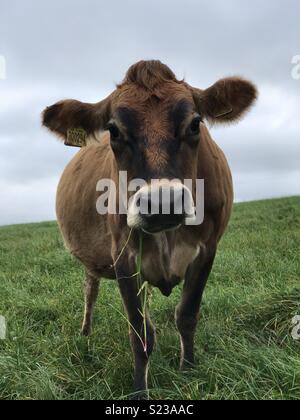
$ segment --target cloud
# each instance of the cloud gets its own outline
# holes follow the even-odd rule
[[[36,180],[26,184],[19,184],[0,181],[1,201],[1,224],[30,223],[28,222],[52,220],[55,218],[55,192],[58,179],[54,177],[50,177],[43,180]]]
[[[234,177],[235,199],[237,202],[249,200],[249,196],[257,200],[268,198],[278,198],[286,196],[295,196],[295,191],[299,193],[299,188],[300,170],[297,170],[284,173],[263,172],[257,171],[252,173],[242,172],[236,172]]]
[[[167,63],[176,73],[179,78],[186,77],[187,81],[196,87],[207,87],[221,77],[237,74],[250,78],[258,85],[260,97],[256,107],[239,125],[211,129],[212,135],[223,149],[233,170],[237,199],[246,200],[300,193],[300,179],[298,159],[300,148],[299,138],[300,82],[292,79],[292,57],[300,53],[299,47],[300,31],[298,20],[300,5],[299,0],[287,0],[283,8],[281,0],[265,3],[258,0],[243,3],[238,0],[219,1],[189,0],[171,0],[144,2],[137,0],[118,1],[90,0],[56,0],[46,3],[35,0],[2,0],[0,22],[0,55],[5,56],[7,80],[0,80],[0,182],[2,197],[0,204],[0,224],[54,218],[53,205],[57,180],[76,150],[65,147],[40,126],[40,113],[46,106],[63,98],[73,98],[93,102],[105,97],[123,77],[129,65],[142,58],[157,58]]]

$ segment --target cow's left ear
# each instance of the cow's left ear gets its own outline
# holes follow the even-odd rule
[[[109,119],[110,111],[110,98],[108,98],[96,104],[85,103],[75,100],[64,100],[46,108],[42,114],[42,124],[64,140],[67,145],[82,147],[85,143],[86,137],[94,133],[99,130],[104,129]]]
[[[202,116],[212,123],[223,123],[235,121],[239,119],[246,113],[258,97],[258,92],[253,83],[238,77],[232,77],[220,80],[212,86],[205,90],[201,90],[194,88],[192,88],[194,100],[200,114]]]

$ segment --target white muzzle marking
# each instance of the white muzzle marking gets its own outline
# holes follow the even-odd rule
[[[172,229],[187,223],[191,224],[196,217],[195,209],[191,191],[179,180],[169,181],[171,180],[156,180],[143,187],[131,197],[128,208],[127,223],[130,228],[141,229],[147,230],[149,226],[155,230],[162,231]]]

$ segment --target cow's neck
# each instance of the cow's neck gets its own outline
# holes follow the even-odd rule
[[[177,232],[163,233],[158,234],[148,237],[143,250],[142,269],[143,278],[148,281],[151,285],[159,287],[163,294],[168,295],[170,294],[174,286],[178,285],[184,278],[187,269],[190,263],[196,258],[200,251],[200,246],[189,244],[184,241],[182,236],[178,230]]]

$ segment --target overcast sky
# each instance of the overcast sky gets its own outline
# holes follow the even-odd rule
[[[212,135],[226,153],[233,172],[236,200],[240,201],[300,194],[300,81],[292,78],[292,57],[300,54],[300,0],[225,0],[53,0],[49,1],[31,0],[0,0],[0,54],[6,61],[6,80],[0,80],[0,224],[16,223],[54,219],[55,191],[61,172],[77,150],[65,147],[40,127],[40,113],[46,106],[64,98],[74,98],[85,101],[98,101],[111,92],[117,82],[121,81],[128,67],[140,59],[160,59],[171,67],[179,78],[185,77],[190,84],[204,89],[220,78],[229,75],[241,75],[255,82],[261,92],[256,108],[238,125],[211,129]]]

